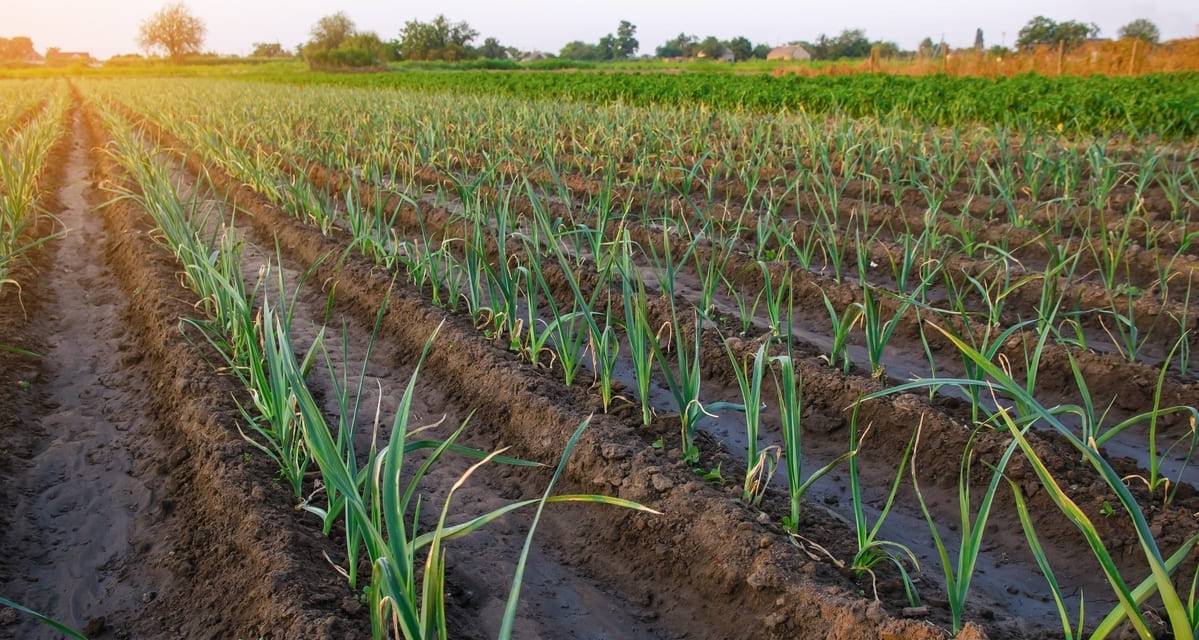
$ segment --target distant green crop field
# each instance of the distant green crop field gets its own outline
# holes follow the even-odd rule
[[[720,109],[740,109],[763,112],[802,111],[815,114],[832,113],[853,117],[903,117],[919,123],[947,126],[973,122],[997,126],[1049,129],[1070,135],[1124,135],[1179,140],[1199,137],[1199,73],[1156,74],[1137,77],[1048,77],[1035,74],[996,78],[867,74],[816,77],[749,75],[704,72],[690,73],[478,71],[413,71],[377,74],[334,74],[316,73],[247,75],[251,77],[289,83],[318,83],[416,90],[498,94],[540,98],[667,105],[703,104]]]

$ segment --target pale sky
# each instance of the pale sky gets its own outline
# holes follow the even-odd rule
[[[755,43],[777,45],[793,40],[813,40],[823,33],[834,37],[844,28],[862,28],[870,40],[894,40],[902,49],[913,49],[926,36],[958,48],[972,45],[976,28],[983,28],[986,45],[1012,44],[1019,29],[1037,14],[1059,21],[1074,20],[1097,23],[1103,37],[1115,37],[1118,28],[1136,18],[1147,18],[1158,26],[1164,39],[1199,36],[1199,0],[985,0],[870,0],[818,2],[798,0],[598,0],[594,1],[512,0],[448,0],[409,2],[398,0],[192,0],[185,4],[208,25],[204,50],[245,56],[256,42],[279,42],[288,50],[308,39],[311,26],[321,17],[342,10],[363,30],[373,30],[385,39],[396,38],[406,20],[428,21],[441,12],[454,21],[467,21],[483,38],[496,37],[506,47],[555,52],[572,39],[595,42],[625,19],[636,25],[641,54],[652,54],[655,48],[682,32],[703,38],[711,34],[723,40],[743,35]],[[136,53],[138,25],[164,5],[164,0],[0,0],[0,37],[29,36],[40,53],[53,46],[72,51],[87,51],[100,60],[119,53]]]

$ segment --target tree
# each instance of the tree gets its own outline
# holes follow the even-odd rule
[[[713,60],[718,59],[722,56],[724,49],[724,44],[714,36],[707,36],[698,46],[697,55],[701,55],[706,58]]]
[[[878,57],[885,59],[891,59],[899,57],[900,51],[898,44],[892,41],[877,41],[872,46],[872,51],[877,51]]]
[[[333,50],[339,48],[344,41],[356,32],[356,27],[352,20],[343,12],[340,11],[334,14],[320,18],[310,31],[311,38],[306,48],[313,50]]]
[[[639,41],[634,37],[637,27],[626,20],[622,20],[619,24],[615,40],[613,44],[614,52],[615,56],[626,58],[632,57],[639,48]]]
[[[372,63],[391,61],[398,59],[398,53],[396,43],[385,42],[373,31],[366,32],[355,32],[344,39],[337,50],[360,50],[369,53]]]
[[[922,40],[917,49],[917,56],[924,58],[940,58],[943,52],[941,45],[937,43],[934,43],[931,37],[927,37]]]
[[[697,36],[681,33],[657,48],[655,52],[656,57],[663,58],[688,57],[692,57],[698,42]]]
[[[601,38],[596,48],[598,60],[607,61],[613,60],[616,55],[616,38],[610,33]]]
[[[1118,31],[1118,37],[1122,39],[1127,38],[1135,38],[1152,43],[1157,43],[1160,38],[1160,31],[1156,25],[1147,19],[1139,18],[1121,27]]]
[[[289,56],[288,52],[284,50],[281,44],[277,42],[273,43],[264,43],[258,42],[253,44],[253,50],[250,56],[255,58],[264,57],[268,58],[285,57]]]
[[[480,35],[466,21],[454,23],[443,15],[438,15],[433,21],[426,23],[414,20],[406,23],[400,34],[400,54],[403,60],[441,60],[452,61],[473,58],[474,54],[468,44]]]
[[[497,38],[493,37],[487,37],[483,45],[477,49],[477,54],[481,57],[487,59],[504,59],[507,55],[507,49],[500,44]]]
[[[983,50],[985,45],[984,44],[983,32],[981,28],[976,29],[976,33],[973,47],[977,51],[981,53]]]
[[[192,15],[189,9],[182,3],[173,3],[165,6],[141,24],[139,31],[139,42],[144,50],[163,49],[174,63],[180,62],[186,54],[199,52],[203,43],[206,32],[206,26],[202,20]]]
[[[581,41],[572,41],[563,46],[559,53],[559,57],[564,59],[580,61],[594,61],[602,59],[600,56],[599,48],[594,44],[585,43]]]
[[[15,62],[34,58],[36,55],[32,41],[29,37],[21,36],[17,36],[10,39],[0,37],[0,62]]]
[[[742,61],[753,57],[754,50],[751,42],[746,37],[740,36],[728,41],[726,46],[733,54],[736,61]]]
[[[1074,21],[1058,23],[1044,16],[1036,16],[1019,31],[1016,43],[1017,48],[1025,50],[1037,45],[1057,45],[1062,42],[1068,48],[1073,48],[1098,35],[1100,30],[1094,23],[1086,24]]]
[[[763,43],[755,46],[752,53],[753,58],[766,60],[773,48],[768,45]]]

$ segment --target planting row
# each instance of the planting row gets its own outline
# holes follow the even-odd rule
[[[208,145],[201,135],[188,144],[205,150],[210,160],[226,167],[302,218],[315,221],[325,233],[348,232],[351,244],[385,265],[400,269],[428,290],[434,301],[456,309],[460,304],[484,332],[532,361],[560,370],[567,385],[577,380],[585,358],[590,359],[605,410],[612,401],[616,371],[626,366],[632,373],[643,422],[652,422],[652,379],[669,386],[680,418],[679,454],[694,465],[701,459],[694,426],[719,405],[700,393],[706,372],[734,367],[744,372],[739,379],[744,402],[736,403],[746,416],[744,503],[757,504],[763,476],[786,458],[793,507],[783,526],[796,530],[799,498],[809,486],[800,469],[798,397],[787,396],[800,385],[785,382],[796,372],[795,323],[784,329],[784,297],[772,287],[765,306],[773,310],[769,331],[758,349],[737,348],[723,341],[732,358],[706,348],[704,325],[710,326],[710,301],[688,296],[686,277],[720,267],[695,241],[679,252],[669,235],[686,237],[678,223],[665,222],[662,244],[634,245],[631,228],[612,236],[608,224],[567,224],[551,215],[555,204],[538,189],[510,188],[495,211],[496,198],[482,199],[480,185],[461,185],[458,194],[400,199],[418,214],[406,232],[398,223],[404,212],[382,193],[362,194],[307,181],[306,171],[287,168],[286,156],[251,154],[230,140]],[[961,547],[965,558],[977,558],[987,516],[1007,463],[1019,451],[1044,492],[1024,490],[1050,508],[1034,510],[1025,531],[1030,542],[1058,505],[1086,532],[1103,529],[1103,535],[1083,535],[1096,554],[1121,603],[1103,628],[1136,609],[1131,603],[1162,589],[1194,543],[1171,533],[1165,536],[1182,551],[1164,559],[1146,522],[1146,496],[1133,497],[1102,453],[1101,444],[1136,425],[1147,427],[1147,468],[1138,471],[1167,504],[1187,485],[1161,475],[1156,426],[1167,420],[1190,428],[1191,441],[1172,436],[1169,453],[1181,456],[1180,479],[1193,451],[1193,410],[1159,405],[1160,396],[1129,419],[1106,424],[1083,386],[1084,405],[1047,408],[1034,398],[1035,376],[1019,381],[991,362],[995,353],[980,353],[961,337],[948,339],[973,375],[967,380],[930,379],[881,391],[880,395],[915,388],[963,386],[976,423],[986,426],[978,439],[1001,453],[991,474],[981,473],[986,497],[979,520],[963,524]],[[1041,465],[1045,456],[1019,436],[1034,423],[1050,429],[1087,459],[1099,497],[1107,495],[1124,509],[1131,529],[1127,529],[1160,579],[1133,590],[1122,578],[1130,559],[1113,560],[1100,538],[1113,545],[1111,524],[1069,511],[1070,498]],[[768,369],[779,394],[778,415],[781,445],[775,449],[758,443],[758,408]],[[1024,374],[1039,366],[1044,345],[1056,338],[1054,316],[1042,317],[1030,337]],[[970,572],[949,572],[948,556],[942,556],[955,626],[960,625]],[[877,561],[888,559],[906,577],[915,555],[859,535],[860,552],[882,549],[894,552],[875,556]],[[1183,601],[1165,597],[1162,606],[1177,630],[1183,622]],[[867,330],[867,348],[896,325],[881,318]],[[426,224],[430,197],[453,224]],[[818,477],[838,462],[856,459],[855,437],[850,437],[850,448],[810,477]],[[663,294],[669,305],[650,304],[645,280],[658,281],[652,295]],[[913,481],[912,496],[932,523],[929,509]],[[1025,513],[1018,498],[1007,520],[1018,527],[1016,516]],[[897,492],[892,490],[878,520],[882,523]],[[176,125],[175,133],[186,139],[198,132]],[[863,297],[860,308],[864,324],[872,302]],[[517,202],[531,202],[532,212],[522,216]],[[842,363],[839,350],[830,352],[829,365]],[[859,533],[866,532],[864,511],[858,511]],[[962,452],[974,451],[971,439],[961,442]],[[891,469],[902,472],[905,462],[891,460]],[[1085,386],[1085,379],[1074,365],[1076,382]],[[967,463],[963,487],[972,482]],[[903,473],[896,473],[894,487],[899,487]],[[963,509],[972,508],[967,492]],[[1156,388],[1163,387],[1164,367]],[[943,540],[934,525],[934,540]],[[695,303],[698,314],[685,309]],[[709,289],[698,282],[692,289]]]
[[[1117,132],[1139,137],[1156,136],[1186,140],[1199,132],[1195,114],[1196,91],[1193,73],[1154,74],[1135,78],[1062,76],[1053,78],[1032,74],[1001,78],[859,74],[810,78],[794,76],[738,75],[711,73],[662,74],[658,73],[498,73],[474,71],[358,75],[332,74],[293,75],[262,79],[291,84],[320,84],[467,94],[536,95],[557,100],[577,100],[602,103],[619,102],[641,105],[689,106],[699,104],[718,110],[749,110],[770,113],[786,110],[816,114],[839,113],[854,117],[884,117],[896,115],[919,122],[947,126],[978,123],[1063,131],[1080,135]]]
[[[64,122],[69,100],[65,84],[0,82],[0,90],[13,102],[5,104],[6,112],[0,113],[0,131],[4,131],[0,143],[0,291],[7,285],[18,285],[9,275],[14,262],[38,246],[53,238],[54,234],[31,234],[32,230],[48,215],[40,202],[45,187],[42,178],[47,169],[46,162],[54,146],[62,137],[66,129]]]
[[[591,224],[592,210],[600,206],[649,220],[670,218],[756,259],[782,259],[829,276],[838,283],[857,274],[889,287],[921,294],[943,284],[948,304],[964,297],[973,313],[987,312],[974,292],[975,282],[997,292],[1025,318],[1031,316],[1042,297],[1036,273],[1058,273],[1067,312],[1090,325],[1094,341],[1135,360],[1145,337],[1155,333],[1160,356],[1173,344],[1154,326],[1171,321],[1186,330],[1195,324],[1187,310],[1196,278],[1194,241],[1199,230],[1189,219],[1195,191],[1195,161],[1162,161],[1160,152],[1148,162],[1116,162],[1098,145],[1088,152],[1103,162],[1102,179],[1064,178],[1067,183],[1092,185],[1096,193],[1079,196],[1086,208],[1065,205],[1048,195],[1012,212],[1013,223],[975,220],[969,213],[973,196],[955,197],[961,208],[956,213],[943,207],[949,192],[930,195],[925,203],[890,206],[847,194],[848,185],[866,182],[838,171],[795,171],[771,178],[770,160],[720,153],[662,149],[660,141],[681,139],[699,145],[716,143],[704,135],[667,137],[660,133],[696,120],[687,114],[613,113],[590,131],[569,134],[595,148],[589,155],[611,166],[572,167],[555,160],[558,148],[533,146],[545,128],[580,127],[595,120],[590,111],[554,107],[566,124],[536,121],[546,109],[512,102],[483,101],[474,112],[448,100],[426,106],[411,98],[347,95],[334,91],[310,92],[287,117],[269,118],[261,110],[273,101],[269,91],[243,87],[219,97],[211,91],[229,91],[209,84],[187,101],[177,92],[169,103],[131,95],[130,100],[145,112],[193,122],[216,113],[204,107],[216,99],[243,116],[197,125],[196,137],[215,147],[245,146],[250,157],[237,159],[249,171],[256,160],[270,165],[308,158],[385,185],[401,184],[407,191],[439,187],[456,192],[458,185],[504,187],[528,180],[549,197],[582,205],[568,210],[568,220]],[[841,155],[853,155],[857,166],[882,151],[864,152],[866,141],[894,139],[894,127],[841,137],[820,135],[813,120],[798,119],[805,132],[792,126],[778,134],[737,124],[739,137],[809,141],[784,147],[783,155],[820,152],[815,164],[842,166]],[[890,189],[913,191],[956,180],[924,170],[869,180]],[[358,113],[387,115],[377,121],[364,116],[359,133],[340,133],[337,106],[344,97]],[[1166,164],[1181,172],[1167,198],[1146,196],[1149,185],[1161,181]],[[1145,208],[1147,202],[1177,201],[1182,220],[1150,222],[1157,214]],[[978,161],[979,171],[1019,176],[1012,158]],[[917,289],[919,265],[945,265],[931,283]],[[899,159],[929,157],[924,144],[888,152]],[[644,149],[643,155],[628,163],[614,161],[614,147]],[[961,161],[951,161],[962,185],[982,185],[992,178],[963,176]],[[750,195],[730,196],[717,185],[750,185]],[[1040,191],[1018,181],[1001,188],[1007,194]],[[615,126],[621,122],[650,122],[648,131]],[[493,124],[508,121],[488,113],[514,113],[515,127]],[[1052,157],[1053,150],[1031,150],[1026,158]],[[1106,201],[1112,191],[1126,191],[1117,205]],[[870,258],[862,271],[854,254]],[[343,150],[344,163],[329,162]]]
[[[635,576],[627,576],[628,561],[645,568],[646,575],[638,580],[643,585],[656,582],[658,585],[684,581],[674,577],[668,579],[663,576],[677,576],[680,570],[687,574],[686,566],[696,566],[699,557],[711,565],[699,569],[717,581],[707,587],[692,585],[679,596],[655,593],[646,597],[663,607],[663,616],[669,613],[674,617],[696,618],[693,612],[671,610],[681,601],[700,601],[713,596],[688,594],[709,594],[726,589],[728,585],[749,582],[754,588],[732,599],[733,604],[746,606],[742,611],[758,619],[776,618],[770,624],[774,630],[764,629],[769,635],[794,636],[802,619],[813,620],[823,608],[827,617],[819,626],[826,630],[830,621],[839,625],[860,624],[860,628],[846,627],[845,637],[866,637],[882,624],[897,633],[907,629],[910,634],[920,626],[881,618],[876,612],[866,616],[864,610],[848,611],[809,587],[805,593],[782,577],[794,574],[797,551],[780,550],[780,545],[767,546],[766,542],[754,538],[761,533],[744,529],[752,523],[752,517],[740,516],[729,506],[723,496],[710,496],[710,489],[697,490],[687,482],[688,470],[674,470],[658,461],[653,468],[622,471],[620,468],[627,466],[634,451],[638,459],[648,456],[650,460],[663,454],[646,445],[634,444],[610,421],[596,418],[590,431],[584,434],[579,446],[588,451],[587,458],[571,465],[577,468],[566,470],[562,480],[594,486],[598,482],[603,487],[622,486],[622,493],[640,492],[641,495],[673,507],[674,515],[664,514],[664,521],[633,521],[636,526],[621,529],[613,523],[597,526],[595,522],[584,527],[588,531],[582,538],[594,541],[590,543],[592,550],[603,544],[603,549],[626,549],[623,554],[651,553],[682,557],[687,564],[680,567],[665,569],[650,566],[659,563],[617,559],[618,568],[609,567],[608,570],[635,580]],[[568,410],[563,407],[574,407],[579,396],[565,390],[561,392],[573,399],[569,401],[544,399],[529,404],[523,390],[532,383],[549,391],[553,387],[537,376],[527,377],[517,366],[506,372],[495,368],[504,363],[495,361],[478,339],[460,334],[450,340],[451,348],[434,349],[430,355],[430,366],[435,369],[441,361],[464,361],[472,363],[470,370],[441,375],[456,380],[478,380],[492,386],[491,393],[481,394],[476,387],[464,392],[473,402],[479,402],[485,425],[488,420],[514,420],[531,412],[539,415],[520,418],[522,427],[508,431],[509,436],[523,429],[529,431],[520,436],[528,441],[523,443],[526,448],[532,446],[538,459],[561,458],[561,448],[555,453],[552,448],[570,447],[566,440],[568,434],[554,433],[572,415],[578,414],[577,408]],[[314,251],[297,247],[320,237],[315,231],[308,236],[287,229],[288,223],[271,218],[270,206],[255,205],[255,199],[240,192],[234,198],[225,195],[227,204],[236,201],[239,207],[249,207],[255,228],[272,230],[279,235],[277,242],[294,254],[307,252],[308,258],[300,258],[301,263],[312,264],[313,281],[338,281],[335,287],[340,299],[348,292],[362,301],[359,304],[375,316],[379,335],[393,336],[406,341],[428,341],[414,335],[424,330],[432,331],[434,324],[427,321],[436,313],[434,308],[422,309],[410,300],[392,299],[389,313],[379,313],[379,305],[386,302],[387,276],[371,275],[369,266],[338,275],[342,264],[354,264],[356,259],[341,254],[345,247],[340,247],[333,257],[313,257]],[[353,425],[363,423],[361,416],[356,420],[344,414],[347,409],[355,405],[354,392],[350,383],[350,399],[346,400],[336,386],[325,390],[333,396],[343,398],[334,404],[331,414],[328,406],[317,409],[306,397],[301,384],[311,384],[313,378],[324,377],[318,371],[303,377],[295,368],[304,369],[303,356],[290,358],[284,353],[284,368],[293,373],[283,376],[283,406],[288,406],[289,398],[293,410],[276,411],[274,415],[291,416],[291,411],[299,410],[292,425],[276,429],[264,412],[262,419],[247,418],[251,425],[257,425],[253,437],[276,453],[273,454],[285,461],[297,461],[307,465],[310,456],[320,463],[322,455],[314,452],[319,444],[304,436],[298,457],[283,455],[284,450],[293,450],[268,444],[273,443],[267,432],[285,433],[294,428],[302,430],[329,424],[329,417],[317,417],[319,411],[331,417],[337,424],[327,429],[336,438],[335,446],[357,447],[349,442],[362,442],[362,438],[350,438]],[[204,260],[192,261],[186,269],[186,281],[206,281],[209,278],[204,273],[244,274],[244,269],[234,267],[236,236],[210,223],[199,226],[215,233],[202,239],[205,242],[179,242],[181,255],[201,254],[218,258],[206,264]],[[180,208],[169,194],[171,181],[163,170],[161,157],[152,151],[141,156],[142,161],[130,163],[133,174],[145,176],[138,200],[159,217],[178,211]],[[247,378],[280,381],[268,371],[274,367],[278,354],[271,354],[272,345],[282,345],[281,335],[275,335],[275,340],[267,340],[264,333],[244,342],[245,349],[255,349],[250,345],[256,342],[264,350],[262,363],[268,369],[259,377],[251,365],[234,368]],[[395,431],[386,451],[380,447],[378,457],[364,455],[364,449],[357,449],[358,456],[343,451],[336,469],[351,463],[365,466],[380,464],[379,457],[385,457],[392,463],[399,464],[399,451],[394,446]],[[164,225],[165,235],[176,236],[174,230],[184,230],[183,237],[194,236],[194,227],[190,233],[178,220],[190,217],[194,221],[210,198],[201,197],[195,208],[184,207],[189,215],[176,216]],[[202,298],[205,309],[210,310],[217,306],[218,301],[230,299],[229,308],[238,309],[238,303],[232,301],[242,297],[228,295],[237,288],[222,286],[207,288],[210,293]],[[263,298],[256,306],[261,305],[261,318],[275,317],[277,330],[288,325],[285,319],[291,313],[289,304],[277,307]],[[253,332],[271,331],[261,319],[255,324],[237,320],[242,314],[236,314],[227,321],[204,321],[204,326],[223,330],[231,326],[250,326]],[[328,498],[331,484],[323,484],[324,491],[317,494],[319,502],[310,498],[305,503],[312,511],[330,513],[331,509],[316,507]],[[664,553],[659,543],[652,543],[665,537],[688,541]],[[122,131],[129,127],[111,112],[107,118],[113,131]],[[139,145],[131,143],[116,148],[122,156],[135,156]],[[388,562],[367,564],[374,580],[381,571],[388,568]],[[474,526],[475,521],[445,529],[449,537]],[[255,395],[265,403],[268,397],[276,397],[281,387],[275,387],[270,395],[265,390]],[[452,330],[471,330],[469,323],[448,321]],[[589,441],[589,434],[599,427],[605,429],[599,439]],[[351,514],[354,498],[347,496],[344,513]],[[794,621],[782,613],[787,611],[802,611]],[[759,577],[764,566],[772,567],[770,577]],[[385,528],[388,533],[395,533],[398,525],[395,521]],[[381,427],[376,434],[384,439],[389,430]],[[453,573],[453,555],[447,563],[447,571]],[[212,337],[214,342],[225,342],[224,334]],[[436,608],[429,609],[430,620],[436,620]],[[268,294],[267,297],[284,297],[281,291]],[[703,532],[704,526],[716,526],[716,531]],[[237,278],[215,277],[226,282],[235,282]],[[589,564],[605,564],[602,559],[589,560]],[[353,535],[347,532],[347,542],[353,546]],[[326,249],[314,253],[318,256],[328,256]],[[370,481],[364,485],[358,491],[369,491]],[[310,493],[310,486],[302,483],[305,495]],[[673,485],[679,489],[665,493],[665,489]],[[690,504],[679,508],[678,501],[687,501]],[[145,189],[146,184],[158,184],[156,188]],[[215,181],[224,183],[219,174],[214,176]],[[407,294],[396,290],[398,299]],[[384,514],[391,505],[382,504]],[[422,465],[418,475],[428,470]],[[900,637],[922,637],[918,635],[901,635]],[[373,435],[365,441],[376,442]],[[381,288],[377,283],[381,279],[385,283]],[[350,574],[354,565],[346,565]],[[555,525],[558,528],[566,526],[563,522]],[[280,347],[280,352],[294,347]],[[415,546],[423,537],[412,541]],[[275,285],[264,285],[270,291]],[[319,357],[315,369],[320,369]],[[288,364],[292,359],[300,364]],[[368,556],[373,549],[367,546]],[[430,580],[438,579],[424,574]],[[373,509],[380,505],[366,506]],[[325,478],[326,471],[319,472]],[[373,597],[375,586],[370,594]]]

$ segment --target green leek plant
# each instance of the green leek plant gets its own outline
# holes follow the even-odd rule
[[[972,502],[970,481],[972,461],[975,455],[972,446],[974,437],[979,433],[976,429],[962,454],[958,484],[958,503],[960,514],[960,524],[961,544],[957,551],[956,562],[951,559],[950,551],[920,490],[917,475],[917,454],[920,432],[918,427],[909,461],[910,475],[921,510],[929,527],[943,571],[952,619],[952,629],[955,634],[962,628],[964,608],[968,597],[970,585],[983,547],[983,537],[992,508],[995,495],[1008,463],[1019,448],[1013,443],[1007,446],[999,460],[992,467],[992,476],[977,506]],[[900,386],[865,396],[866,401],[894,391]]]
[[[856,448],[840,455],[824,466],[816,470],[805,479],[803,475],[802,418],[802,377],[795,369],[794,356],[789,353],[770,358],[779,367],[772,372],[777,390],[784,445],[783,455],[787,472],[789,499],[789,513],[782,518],[783,529],[790,533],[798,533],[802,499],[813,483],[833,470],[841,463],[857,454]]]
[[[703,379],[700,358],[702,346],[703,324],[707,318],[694,308],[692,315],[694,330],[690,340],[686,335],[678,314],[674,299],[670,298],[671,319],[666,327],[673,339],[676,368],[671,366],[664,350],[657,339],[652,340],[650,345],[677,405],[681,424],[681,444],[684,463],[691,464],[699,461],[699,451],[694,442],[694,432],[697,424],[706,412],[700,398],[700,387]]]
[[[865,338],[866,348],[873,377],[882,378],[886,375],[882,362],[883,352],[904,314],[915,302],[909,297],[904,298],[893,316],[883,321],[883,302],[875,295],[881,295],[881,291],[865,284],[862,288],[863,301],[853,303],[861,311],[858,315],[861,321]]]
[[[40,246],[63,235],[66,231],[57,231],[30,239],[27,233],[41,219],[56,221],[55,217],[38,206],[41,190],[39,180],[50,151],[62,133],[61,118],[66,106],[65,99],[60,98],[49,105],[46,111],[20,131],[9,132],[0,145],[0,291],[6,285],[19,285],[9,274],[14,261]]]
[[[1012,439],[999,463],[995,464],[992,482],[985,499],[989,510],[989,499],[1010,455],[1017,449],[1025,456],[1049,497],[1067,519],[1078,527],[1120,603],[1109,624],[1106,620],[1102,629],[1111,630],[1121,617],[1126,617],[1138,635],[1145,638],[1153,637],[1138,604],[1152,593],[1157,593],[1166,612],[1166,622],[1176,637],[1192,637],[1199,628],[1199,612],[1194,605],[1194,589],[1185,603],[1172,581],[1171,576],[1175,568],[1161,553],[1144,513],[1122,478],[1092,443],[1085,442],[1050,409],[1040,404],[1026,387],[1015,380],[981,353],[948,331],[940,330],[956,347],[979,366],[989,379],[985,380],[950,379],[914,381],[872,394],[866,398],[902,392],[934,383],[978,386],[1006,396],[1015,401],[1011,410],[1000,404],[992,416]],[[1120,506],[1129,519],[1150,573],[1145,591],[1138,593],[1129,588],[1089,516],[1078,507],[1050,473],[1024,434],[1035,423],[1053,431],[1079,452],[1105,485],[1117,496]],[[958,571],[957,578],[948,569],[947,556],[938,543],[951,593],[951,605],[965,594],[960,589],[962,572]],[[963,540],[973,540],[975,530],[963,528]],[[960,627],[960,615],[955,614],[955,628]],[[915,475],[914,457],[911,471]]]
[[[890,561],[899,572],[910,607],[917,607],[921,604],[915,585],[903,562],[909,561],[914,569],[919,572],[919,562],[910,548],[897,542],[880,539],[878,534],[895,502],[908,460],[914,449],[917,438],[914,434],[897,465],[897,473],[883,506],[873,525],[869,526],[864,510],[864,501],[861,490],[860,474],[856,455],[848,456],[848,462],[857,549],[850,568],[859,575],[869,572],[874,579],[873,567],[884,561]],[[870,427],[858,438],[857,431],[859,402],[854,404],[854,409],[850,424],[850,449],[859,449]]]
[[[759,294],[759,298],[764,299],[772,336],[778,336],[782,334],[783,327],[782,316],[782,305],[785,299],[792,299],[791,289],[792,285],[790,272],[786,272],[776,288],[773,282],[769,265],[763,261],[758,261],[757,263],[763,274],[764,288]]]
[[[861,307],[852,304],[846,307],[839,315],[828,296],[822,292],[823,301],[831,322],[833,333],[833,340],[828,354],[820,356],[833,368],[840,367],[843,373],[848,374],[852,365],[849,355],[848,340],[851,330],[861,317],[862,311]]]
[[[756,506],[762,498],[775,466],[766,450],[760,450],[758,445],[762,403],[762,385],[765,372],[768,367],[768,341],[763,341],[755,355],[746,357],[739,362],[736,355],[725,340],[724,344],[742,395],[746,424],[747,448],[747,473],[743,487],[742,501],[747,505]],[[767,482],[761,482],[764,476]]]
[[[648,298],[645,285],[640,273],[632,257],[631,241],[626,230],[619,243],[624,247],[617,266],[620,276],[622,299],[624,311],[624,326],[626,339],[629,345],[635,381],[642,410],[642,421],[647,427],[652,421],[652,408],[650,400],[650,387],[652,382],[653,362],[659,335],[650,324],[648,306]]]

